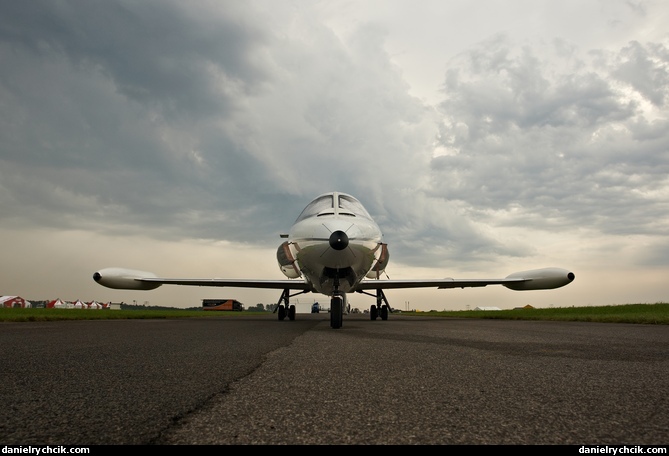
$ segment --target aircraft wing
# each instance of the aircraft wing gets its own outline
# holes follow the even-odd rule
[[[362,290],[385,289],[414,288],[440,288],[438,289],[448,288],[484,287],[488,285],[497,284],[524,282],[524,279],[461,279],[445,278],[443,279],[430,279],[426,280],[422,279],[408,280],[368,280],[360,282],[355,288],[355,291]]]
[[[455,279],[451,278],[422,280],[418,279],[410,280],[390,280],[374,279],[362,281],[355,286],[355,291],[383,289],[416,288],[453,288],[484,287],[488,285],[502,285],[513,290],[534,290],[559,288],[573,281],[575,277],[573,273],[567,270],[559,268],[544,268],[513,273],[505,278],[493,279]]]
[[[262,288],[267,289],[280,289],[311,290],[310,286],[307,282],[298,280],[266,280],[244,279],[199,278],[156,278],[151,277],[147,278],[137,278],[136,280],[143,283],[161,285],[165,284],[216,287]]]
[[[216,287],[230,287],[276,289],[287,289],[311,291],[312,289],[309,283],[303,280],[267,280],[245,279],[199,278],[161,278],[150,272],[115,267],[98,270],[93,276],[94,280],[101,285],[115,289],[144,290],[151,290],[165,284]]]

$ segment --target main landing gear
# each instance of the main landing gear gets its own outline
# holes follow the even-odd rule
[[[379,316],[383,321],[388,319],[389,312],[392,312],[391,308],[382,290],[383,289],[376,289],[376,305],[372,305],[370,308],[370,318],[372,321],[377,319]]]
[[[290,295],[290,289],[284,289],[280,298],[277,306],[275,307],[274,312],[278,312],[278,320],[283,321],[287,316],[290,321],[295,320],[296,310],[295,305],[288,304],[290,297],[306,293],[306,291],[301,291],[301,292]]]

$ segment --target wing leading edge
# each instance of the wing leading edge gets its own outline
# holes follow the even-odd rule
[[[418,288],[437,288],[442,289],[449,288],[484,287],[488,285],[494,285],[508,283],[517,283],[525,281],[525,279],[463,279],[443,278],[445,279],[413,280],[370,280],[361,282],[355,287],[355,291],[362,290],[385,289]]]
[[[244,279],[196,278],[191,279],[181,278],[159,278],[139,278],[135,280],[145,283],[164,285],[185,285],[196,286],[219,287],[255,288],[272,289],[282,289],[311,290],[310,285],[306,281],[290,280],[266,280]]]

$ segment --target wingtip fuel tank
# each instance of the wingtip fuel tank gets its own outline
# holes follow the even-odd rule
[[[158,288],[161,284],[159,283],[145,282],[138,279],[152,278],[156,278],[155,274],[149,272],[122,268],[114,267],[102,269],[94,273],[93,278],[97,283],[106,287],[114,289],[141,290],[152,290]]]

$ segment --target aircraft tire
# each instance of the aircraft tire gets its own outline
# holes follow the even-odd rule
[[[280,305],[278,309],[278,318],[281,322],[282,321],[285,319],[286,315],[286,310],[284,305]]]
[[[381,308],[381,310],[380,315],[382,320],[388,320],[388,307],[387,305],[383,305]]]
[[[336,330],[342,326],[343,314],[343,299],[337,296],[332,298],[331,303],[331,313],[330,311],[331,327]]]
[[[296,313],[296,309],[295,305],[290,305],[288,312],[288,316],[289,320],[294,321],[295,319]]]
[[[370,308],[370,319],[373,321],[377,319],[378,315],[378,311],[376,306],[374,305],[373,304]]]

